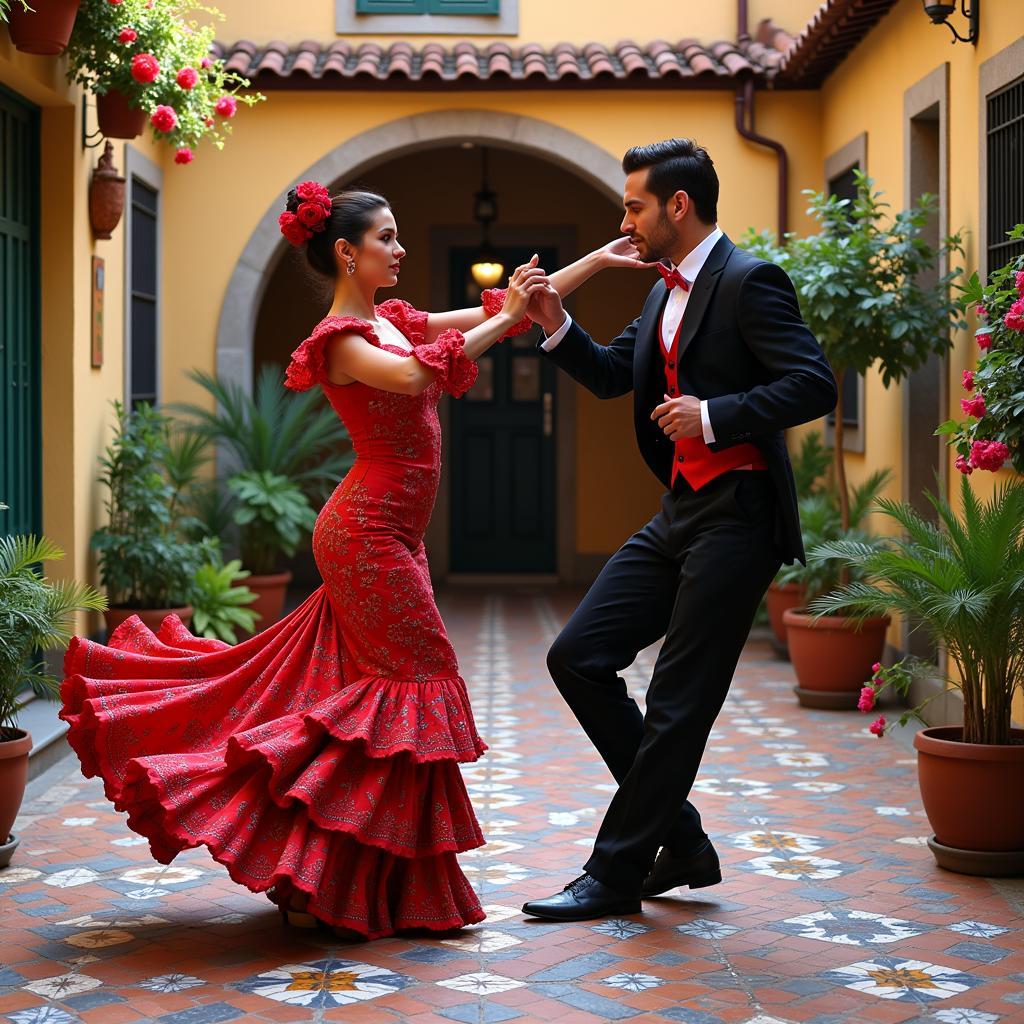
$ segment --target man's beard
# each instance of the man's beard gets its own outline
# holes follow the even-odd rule
[[[646,262],[652,263],[670,259],[673,252],[679,245],[678,237],[673,229],[664,207],[661,207],[658,220],[653,231],[647,240],[648,248],[646,255]]]

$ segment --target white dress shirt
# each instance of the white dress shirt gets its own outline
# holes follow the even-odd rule
[[[666,353],[670,351],[678,328],[683,317],[691,291],[676,287],[670,290],[661,321],[661,343]],[[672,265],[691,287],[715,245],[724,234],[716,224],[712,232],[687,254],[678,266]],[[572,318],[567,314],[561,327],[542,342],[541,347],[548,352],[554,349],[564,337],[572,324]],[[707,400],[701,400],[700,407],[703,438],[707,444],[715,443],[715,437],[709,417]]]

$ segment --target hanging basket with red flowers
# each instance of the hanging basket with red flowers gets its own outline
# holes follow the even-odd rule
[[[266,97],[248,90],[249,80],[225,69],[223,60],[213,55],[214,23],[224,18],[216,8],[173,0],[84,0],[68,49],[68,77],[96,94],[100,129],[106,137],[129,138],[141,133],[148,123],[156,138],[174,147],[176,164],[190,164],[204,141],[222,149],[240,105],[252,106]]]

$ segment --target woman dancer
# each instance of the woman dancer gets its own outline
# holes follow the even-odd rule
[[[485,291],[481,308],[428,315],[397,299],[375,305],[375,292],[396,285],[404,251],[388,201],[375,193],[351,190],[332,196],[314,181],[293,189],[279,223],[287,240],[304,251],[311,268],[334,279],[334,300],[328,314],[292,354],[285,385],[300,392],[319,385],[349,431],[357,460],[321,511],[313,533],[313,552],[324,583],[294,612],[237,646],[193,636],[175,615],[166,616],[155,635],[134,616],[113,631],[106,646],[75,636],[66,655],[62,715],[86,776],[102,776],[107,797],[128,814],[128,826],[148,839],[155,860],[168,864],[181,850],[205,844],[236,882],[269,895],[291,923],[310,928],[323,921],[347,937],[377,938],[405,930],[449,931],[485,919],[478,899],[458,865],[455,854],[484,844],[457,763],[475,761],[486,748],[476,731],[464,682],[434,601],[422,539],[433,507],[440,469],[439,399],[444,392],[460,397],[476,380],[476,359],[500,338],[526,330],[529,298],[556,284],[567,293],[601,266],[636,263],[621,241],[547,279],[534,260],[514,271],[507,291]]]

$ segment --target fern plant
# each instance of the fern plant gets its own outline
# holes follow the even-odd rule
[[[879,547],[844,538],[817,547],[813,556],[856,567],[861,579],[815,600],[810,607],[814,613],[829,614],[841,609],[860,618],[898,612],[928,631],[932,639],[946,648],[958,671],[948,682],[963,694],[964,742],[987,744],[1011,743],[1011,706],[1015,692],[1024,688],[1024,484],[1016,482],[999,486],[987,501],[980,500],[962,476],[960,517],[945,498],[926,495],[938,516],[938,524],[925,519],[909,504],[880,499],[878,509],[901,527],[904,535],[888,539]],[[867,686],[879,693],[890,685],[905,695],[912,680],[924,667],[906,658],[891,668],[881,670]],[[900,724],[920,716],[926,701],[902,715]]]
[[[59,683],[38,657],[38,652],[67,646],[72,634],[74,612],[82,610],[105,610],[105,597],[93,587],[71,580],[49,581],[40,569],[40,563],[62,559],[65,551],[45,537],[17,535],[0,537],[0,741],[14,738],[15,721],[20,698],[25,685],[39,696],[54,698],[59,691]]]

